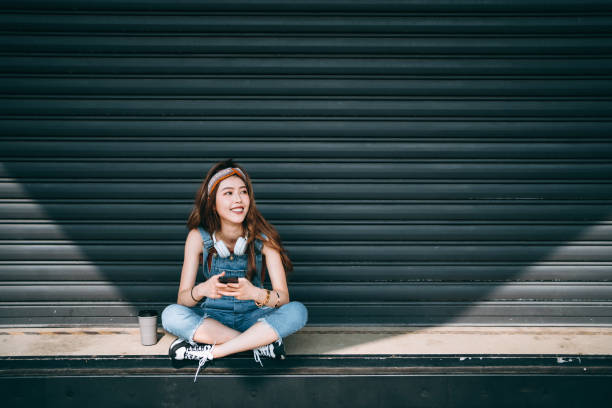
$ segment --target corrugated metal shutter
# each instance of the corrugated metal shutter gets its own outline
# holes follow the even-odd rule
[[[184,225],[200,180],[213,162],[232,156],[253,174],[259,208],[278,227],[297,267],[290,281],[293,298],[308,304],[311,324],[381,323],[390,324],[612,324],[612,191],[610,187],[612,171],[612,5],[607,1],[270,1],[247,1],[89,0],[1,2],[0,71],[2,121],[0,203],[0,324],[101,324],[134,322],[135,310],[146,307],[162,308],[175,300],[186,232]]]

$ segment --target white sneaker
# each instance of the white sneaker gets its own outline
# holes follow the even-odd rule
[[[254,360],[259,363],[263,368],[263,364],[261,361],[261,356],[266,357],[274,359],[285,359],[286,356],[282,339],[278,339],[278,340],[274,342],[267,345],[262,346],[253,350]]]
[[[209,344],[203,344],[197,343],[193,345],[183,339],[177,338],[170,346],[169,351],[169,355],[171,359],[176,360],[184,360],[188,359],[193,360],[199,360],[202,354],[206,348],[210,346]]]
[[[170,345],[169,354],[172,360],[199,360],[198,368],[193,381],[196,382],[199,371],[207,361],[213,360],[213,356],[212,352],[215,345],[205,344],[197,344],[193,345],[186,341],[178,338]]]

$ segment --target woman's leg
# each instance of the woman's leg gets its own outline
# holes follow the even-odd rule
[[[165,330],[191,343],[196,342],[214,344],[214,343],[221,344],[240,334],[240,332],[229,327],[220,322],[225,320],[223,313],[215,313],[211,311],[207,313],[200,307],[188,307],[176,304],[172,304],[165,308],[162,314],[162,324]]]
[[[177,304],[171,304],[164,309],[161,316],[162,326],[168,332],[191,343],[193,340],[193,334],[205,317],[204,311],[199,307],[189,307]]]
[[[284,305],[277,309],[273,308],[266,308],[262,309],[257,317],[257,321],[264,321],[274,328],[281,338],[289,336],[304,327],[308,319],[308,312],[305,306],[301,303],[297,301],[292,301],[289,303]]]
[[[218,346],[240,335],[240,332],[229,327],[210,317],[206,317],[203,321],[201,325],[197,328],[193,336],[193,340],[199,343],[216,344]]]
[[[216,344],[212,355],[217,358],[266,345],[291,334],[303,327],[307,320],[307,310],[300,302],[291,302],[277,309],[271,308],[256,309],[243,320],[241,330],[247,329],[242,333],[223,324],[224,315],[210,315],[199,308],[190,308],[180,305],[169,305],[162,314],[162,322],[165,330],[190,342],[194,341],[201,343]]]
[[[222,344],[217,344],[213,351],[213,358],[219,358],[232,354],[253,349],[262,346],[269,344],[277,340],[279,337],[275,330],[265,322],[257,322],[244,332],[243,332],[227,341]]]
[[[306,324],[308,315],[307,310],[303,304],[294,301],[282,306],[278,309],[268,308],[256,309],[245,316],[238,329],[248,328],[245,331],[223,344],[216,347],[213,351],[213,356],[216,358],[243,351],[249,350],[269,344],[279,339],[286,337],[300,329]]]

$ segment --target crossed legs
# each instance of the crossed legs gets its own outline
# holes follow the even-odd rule
[[[207,317],[194,333],[193,340],[199,343],[217,344],[213,350],[213,357],[218,358],[243,351],[251,350],[258,347],[266,345],[278,340],[278,336],[275,330],[266,323],[261,321],[256,323],[245,331],[240,332],[224,325],[216,320]]]
[[[300,329],[305,325],[308,317],[307,309],[299,302],[293,301],[275,310],[263,309],[255,309],[248,314],[240,317],[236,327],[245,331],[241,332],[226,325],[225,320],[232,321],[221,311],[209,312],[213,315],[209,315],[200,307],[188,307],[176,304],[172,304],[165,308],[162,314],[162,324],[165,330],[183,339],[200,343],[216,344],[213,351],[213,358],[218,358],[243,351],[251,350],[277,341],[281,337],[286,337]]]

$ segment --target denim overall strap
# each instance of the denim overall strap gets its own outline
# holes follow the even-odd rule
[[[201,226],[198,226],[198,229],[202,237],[204,245],[205,252],[208,252],[214,245],[214,243],[210,234],[204,230]]]
[[[211,250],[214,246],[214,243],[210,234],[206,231],[200,226],[197,227],[202,237],[203,243],[202,265],[205,277],[206,275],[206,268],[207,264],[208,256]]]
[[[256,238],[254,242],[255,246],[256,252],[261,253],[261,251],[263,247],[263,241],[260,241],[262,240]],[[266,235],[264,233],[260,233],[261,236],[267,241],[268,239]]]
[[[265,258],[261,252],[263,248],[263,242],[259,239],[255,239],[254,244],[256,254],[261,254],[261,273],[260,278],[261,286],[263,287],[265,282],[267,267],[266,263]],[[267,240],[267,236],[261,232],[261,236],[266,240]]]

